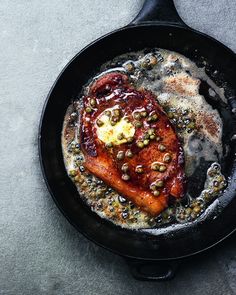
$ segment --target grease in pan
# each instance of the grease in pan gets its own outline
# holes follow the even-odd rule
[[[66,115],[62,135],[62,141],[65,164],[69,175],[77,187],[80,194],[93,211],[118,225],[133,229],[162,226],[167,223],[186,222],[196,219],[205,209],[211,201],[219,195],[226,185],[225,177],[221,174],[220,163],[222,156],[222,121],[217,110],[213,109],[199,93],[200,80],[205,80],[211,87],[212,95],[218,94],[224,99],[222,92],[206,75],[202,69],[197,68],[195,64],[182,55],[162,49],[156,49],[148,53],[140,52],[123,55],[102,66],[101,71],[95,78],[91,80],[85,88],[81,99],[75,100],[69,108]],[[81,135],[80,131],[81,121],[80,114],[83,109],[85,114],[92,114],[96,108],[97,101],[91,96],[91,88],[104,77],[109,77],[112,73],[129,78],[129,83],[135,90],[144,91],[151,91],[151,96],[155,97],[156,101],[166,113],[165,118],[173,126],[178,137],[178,142],[184,151],[185,165],[184,170],[187,177],[187,189],[182,199],[183,188],[176,198],[170,197],[171,193],[163,199],[161,208],[153,212],[134,199],[126,198],[120,192],[126,192],[115,185],[108,186],[109,181],[100,175],[100,179],[91,173],[93,166],[86,170],[85,155],[81,148]],[[105,111],[118,112],[112,109],[104,110],[94,122],[95,133],[104,144],[122,161],[121,171],[125,169],[122,165],[131,163],[136,150],[131,150],[126,140],[136,140],[143,152],[155,142],[166,137],[158,135],[158,128],[148,128],[146,134],[142,134],[142,139],[138,140],[134,134],[147,120],[152,110],[140,109],[139,112],[133,113],[133,121],[127,122],[122,114],[118,122],[112,123],[105,114]],[[170,163],[158,163],[158,170],[162,165],[165,169],[173,161],[172,157],[181,153],[171,150],[175,144],[170,141],[167,145],[159,142],[157,147],[162,144],[164,148],[170,150],[163,150],[163,155],[169,158]],[[152,194],[158,199],[163,192],[165,177],[152,189],[150,188]],[[125,172],[117,176],[117,180],[127,177],[126,181],[132,183],[132,176],[134,172],[129,173]],[[136,173],[146,173],[145,161],[139,164],[135,161],[137,168]],[[180,185],[184,186],[184,179],[182,171]],[[100,94],[105,98],[109,96],[109,91]],[[88,97],[90,98],[90,106],[85,102]],[[119,147],[122,146],[126,147],[126,151]],[[123,163],[123,155],[127,162]],[[148,186],[143,182],[142,187]],[[91,138],[95,136],[91,132]],[[201,178],[195,178],[200,174]],[[95,173],[98,177],[100,173]],[[140,186],[136,182],[136,187]]]

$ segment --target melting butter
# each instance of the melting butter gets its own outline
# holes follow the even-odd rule
[[[130,122],[129,123],[125,117],[121,117],[119,121],[113,127],[111,124],[110,118],[106,114],[107,111],[111,111],[115,109],[113,108],[108,108],[110,109],[106,109],[103,113],[102,112],[98,118],[102,123],[102,125],[100,126],[96,125],[96,129],[98,138],[103,142],[106,144],[111,143],[115,145],[119,145],[127,142],[127,138],[133,137],[135,133],[135,128]]]

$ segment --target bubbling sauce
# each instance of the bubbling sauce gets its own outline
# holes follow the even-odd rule
[[[71,179],[75,184],[80,195],[92,210],[102,217],[111,221],[116,224],[126,228],[135,229],[159,227],[172,223],[185,223],[194,220],[203,213],[209,204],[220,195],[226,186],[226,181],[221,171],[220,163],[223,156],[222,141],[222,120],[217,110],[210,105],[199,92],[201,81],[205,81],[210,87],[209,93],[216,93],[225,102],[224,92],[205,74],[205,70],[199,68],[187,58],[177,53],[161,49],[155,49],[146,54],[142,51],[122,55],[103,65],[100,72],[94,79],[106,73],[113,71],[119,71],[129,75],[131,81],[137,88],[150,90],[156,97],[158,102],[167,114],[175,128],[184,150],[185,160],[185,172],[188,178],[188,188],[185,198],[172,204],[158,216],[154,218],[143,212],[133,204],[86,170],[83,165],[84,157],[80,147],[79,125],[80,125],[79,111],[83,104],[82,100],[75,100],[68,109],[65,117],[62,134],[62,143],[65,166]],[[84,87],[83,95],[88,93],[89,84]]]

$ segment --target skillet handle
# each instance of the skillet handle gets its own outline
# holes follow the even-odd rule
[[[184,26],[184,27],[188,27],[187,26],[180,17],[175,7],[174,2],[173,0],[145,0],[145,1],[142,8],[138,14],[135,18],[130,24],[131,25],[146,23],[153,23],[151,22],[160,23],[165,23]]]
[[[147,281],[164,281],[171,280],[175,275],[177,269],[179,265],[179,261],[175,260],[171,261],[155,261],[141,260],[129,258],[125,258],[126,261],[129,267],[131,273],[134,278],[138,280]]]

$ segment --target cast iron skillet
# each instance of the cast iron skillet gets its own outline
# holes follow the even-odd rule
[[[235,92],[236,56],[230,49],[212,38],[190,28],[181,20],[175,8],[172,0],[146,0],[141,11],[131,24],[106,35],[93,42],[75,56],[65,67],[50,90],[42,114],[39,133],[39,154],[44,177],[48,188],[56,204],[67,219],[85,236],[97,244],[109,250],[126,258],[132,273],[137,279],[162,280],[172,278],[175,272],[175,265],[172,261],[198,253],[214,245],[232,233],[236,227],[236,200],[235,196],[236,184],[236,172],[235,149],[230,140],[235,131],[235,122],[234,113],[236,109]],[[208,74],[221,85],[223,80],[227,89],[228,107],[218,102],[212,102],[219,110],[224,120],[224,143],[230,145],[230,152],[223,162],[223,172],[231,179],[225,192],[202,217],[184,227],[173,227],[152,233],[145,231],[134,231],[122,229],[99,217],[88,208],[79,198],[76,188],[68,177],[63,162],[61,143],[61,133],[64,116],[71,99],[80,93],[82,87],[98,70],[103,63],[121,54],[146,48],[153,48],[155,47],[164,48],[181,53],[196,62],[200,65],[203,59],[207,61],[206,69]],[[217,69],[220,75],[215,74]],[[147,268],[151,265],[151,270]]]

